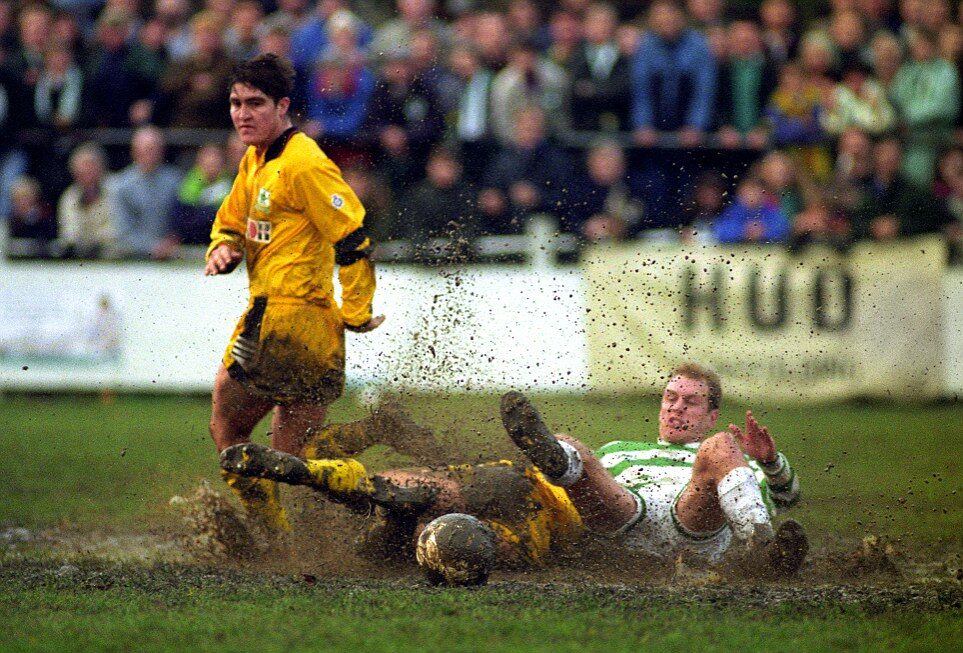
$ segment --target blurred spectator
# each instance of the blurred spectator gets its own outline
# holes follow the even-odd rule
[[[582,27],[579,16],[571,11],[555,11],[551,16],[549,24],[549,31],[551,38],[551,42],[545,54],[546,58],[564,69],[568,67],[582,40]],[[535,41],[530,41],[537,51],[539,47]]]
[[[414,32],[420,29],[427,29],[435,33],[441,43],[447,48],[449,40],[449,27],[434,16],[435,6],[435,0],[397,0],[398,17],[385,22],[376,32],[370,46],[370,50],[374,56],[379,56],[392,50],[400,48],[411,49],[411,38]]]
[[[716,105],[717,116],[716,121],[720,128],[719,136],[721,145],[725,148],[737,148],[744,144],[756,149],[761,149],[766,145],[767,135],[763,123],[763,111],[770,96],[778,84],[778,70],[766,57],[758,26],[750,21],[736,21],[731,24],[728,31],[729,56],[719,71]]]
[[[457,77],[448,67],[441,64],[441,55],[439,42],[435,34],[431,30],[422,29],[414,32],[411,39],[412,45],[411,52],[414,75],[422,80],[430,89],[438,101],[441,113],[446,116],[457,109],[461,86]]]
[[[308,0],[277,0],[273,5],[269,3],[269,7],[276,6],[276,10],[267,16],[266,21],[270,25],[283,28],[289,34],[293,34],[308,24],[314,17]],[[313,44],[307,44],[304,56],[310,56],[306,53],[317,52]]]
[[[782,64],[796,57],[800,38],[798,30],[796,9],[790,0],[763,0],[759,12],[762,28],[762,37],[769,58],[778,64]]]
[[[152,95],[155,89],[149,55],[136,43],[128,44],[130,20],[126,15],[112,11],[104,11],[97,22],[95,46],[88,55],[85,77],[86,96],[85,101],[89,118],[88,122],[97,127],[122,127],[141,124],[149,119],[153,109]]]
[[[629,129],[630,91],[629,59],[623,56],[615,39],[619,16],[611,5],[599,3],[592,5],[587,9],[584,20],[585,40],[570,59],[568,70],[572,85],[571,98],[571,112],[572,128],[578,130],[624,131]]]
[[[710,170],[702,173],[696,178],[691,188],[689,196],[683,206],[683,218],[681,222],[684,228],[681,233],[683,240],[701,242],[712,242],[712,226],[724,209],[728,185],[719,172]]]
[[[166,27],[156,18],[149,18],[141,27],[137,36],[137,40],[143,53],[142,69],[146,78],[154,84],[159,81],[170,62],[166,42]]]
[[[895,33],[899,27],[899,17],[894,8],[895,0],[857,0],[858,9],[865,22],[867,33],[873,35],[883,32]]]
[[[873,175],[868,192],[859,206],[854,210],[851,221],[854,239],[888,240],[901,236],[909,236],[940,231],[948,221],[947,216],[933,195],[915,184],[901,172],[902,149],[898,140],[891,137],[879,142],[873,149]]]
[[[442,138],[443,120],[437,100],[429,87],[415,76],[408,49],[398,48],[386,53],[381,75],[369,105],[368,125],[378,140],[381,150],[379,166],[389,179],[395,193],[405,187],[417,177],[423,169],[429,149]]]
[[[952,18],[952,14],[948,0],[927,0],[920,15],[920,24],[923,28],[937,34],[942,28],[951,22]]]
[[[10,189],[14,181],[25,173],[28,165],[28,160],[26,155],[16,142],[16,134],[22,126],[21,116],[17,111],[17,104],[14,100],[14,95],[20,91],[17,81],[7,68],[0,66],[0,216],[7,216],[10,211]]]
[[[694,147],[702,141],[703,135],[710,125],[717,76],[706,38],[698,32],[686,27],[684,14],[674,3],[666,0],[655,0],[649,11],[649,24],[651,32],[644,34],[632,62],[632,82],[633,96],[632,121],[637,143],[649,148],[656,144],[658,131],[680,131],[680,141],[684,147]]]
[[[294,30],[291,37],[292,61],[296,67],[303,68],[311,65],[331,47],[334,32],[347,26],[352,30],[355,41],[360,48],[366,48],[371,42],[374,34],[372,28],[351,12],[348,3],[344,0],[319,0],[316,5],[314,11],[309,14],[301,26]]]
[[[37,253],[44,256],[49,254],[49,246],[57,235],[57,224],[54,214],[43,201],[40,184],[32,177],[22,176],[11,185],[11,212],[7,218],[8,234],[12,238],[36,240]]]
[[[835,72],[842,72],[854,66],[868,63],[871,59],[871,55],[867,48],[867,36],[862,17],[856,10],[842,10],[834,13],[830,19],[829,34],[836,52],[835,63]]]
[[[11,95],[12,110],[19,116],[21,124],[25,126],[32,126],[37,123],[33,105],[36,85],[44,67],[44,50],[49,45],[51,13],[43,4],[26,4],[19,12],[18,23],[19,46],[9,60],[8,65],[17,86],[16,92]]]
[[[50,43],[60,45],[69,49],[75,61],[81,62],[85,52],[83,34],[76,15],[69,13],[60,12],[53,15],[50,26]]]
[[[687,0],[686,5],[688,14],[694,27],[704,31],[711,27],[724,25],[725,4],[724,0]]]
[[[145,257],[162,260],[170,258],[176,254],[178,242],[171,229],[170,218],[173,214],[181,177],[178,169],[164,163],[165,146],[163,133],[159,129],[150,126],[138,129],[132,137],[131,148],[133,163],[118,174],[116,180],[118,247],[122,256]]]
[[[759,179],[750,176],[745,178],[739,183],[735,201],[723,211],[715,223],[713,229],[716,240],[721,243],[754,242],[780,242],[788,239],[790,227],[788,219],[780,209],[766,201],[765,187]]]
[[[568,109],[567,105],[568,81],[565,71],[554,63],[539,55],[535,44],[527,41],[516,41],[510,48],[508,65],[494,76],[491,87],[491,104],[493,131],[502,144],[513,142],[515,117],[522,108],[531,105],[540,107],[549,120],[554,131],[568,127]]]
[[[243,61],[258,55],[258,29],[264,18],[264,14],[261,3],[257,0],[241,0],[234,8],[230,18],[230,23],[224,35],[224,42],[228,54],[234,61]]]
[[[433,150],[428,159],[425,178],[408,191],[400,200],[398,212],[398,225],[404,229],[403,234],[417,245],[416,258],[432,261],[442,260],[451,262],[464,259],[470,249],[470,239],[478,233],[479,227],[475,203],[475,191],[463,179],[461,166],[454,152],[444,147],[438,147]],[[431,239],[444,239],[444,243],[439,249],[431,245]]]
[[[353,165],[343,168],[343,178],[355,193],[365,208],[365,228],[370,234],[377,247],[377,243],[391,240],[399,237],[397,232],[404,227],[394,224],[391,211],[392,199],[389,185],[374,172],[368,168],[360,165]]]
[[[325,140],[349,141],[357,137],[366,118],[368,105],[374,91],[376,82],[374,75],[359,58],[354,60],[344,58],[334,51],[329,51],[312,68],[307,94],[306,122],[303,126],[304,132],[313,138],[324,136]]]
[[[828,105],[822,120],[825,131],[836,137],[849,127],[856,127],[876,137],[893,129],[896,123],[896,114],[881,85],[871,77],[871,68],[860,62],[854,61],[843,71],[841,83],[837,84],[834,91],[827,95]]]
[[[225,169],[228,175],[233,177],[238,173],[240,162],[246,152],[248,147],[240,138],[240,136],[233,129],[228,136],[225,148]]]
[[[221,35],[222,27],[216,15],[203,11],[192,18],[191,27],[193,50],[189,57],[171,65],[161,82],[161,88],[170,112],[169,124],[173,127],[208,128],[225,128],[230,126],[229,114],[224,109],[229,103],[228,83],[233,63],[224,50]]]
[[[947,215],[946,234],[950,242],[951,254],[951,259],[958,263],[963,262],[963,151],[957,146],[943,153],[938,162],[938,177],[934,187],[935,196],[942,201]]]
[[[208,13],[213,15],[222,27],[229,24],[236,5],[237,0],[203,0],[199,13]],[[136,3],[140,0],[125,0]]]
[[[63,193],[58,201],[57,218],[59,235],[58,244],[62,255],[66,257],[95,258],[112,256],[116,234],[114,218],[118,210],[113,190],[105,181],[106,163],[105,155],[100,146],[94,143],[85,143],[75,148],[71,154],[69,164],[73,182]]]
[[[792,223],[789,245],[791,250],[798,250],[806,246],[816,244],[822,244],[841,249],[848,244],[848,225],[834,213],[830,204],[823,198],[817,195],[808,201]]]
[[[475,22],[473,41],[486,67],[494,71],[500,70],[506,65],[509,45],[512,39],[511,32],[503,14],[492,12],[487,12],[477,15]],[[527,38],[522,35],[519,40]]]
[[[883,32],[875,36],[870,45],[874,75],[887,93],[897,72],[902,64],[903,56],[903,49],[899,40],[891,34]]]
[[[207,143],[197,150],[194,166],[187,172],[180,185],[173,220],[173,231],[182,244],[205,245],[210,242],[210,233],[217,210],[232,188],[233,176],[225,169],[225,153],[221,145],[214,143]]]
[[[794,63],[787,63],[781,71],[779,84],[770,99],[765,111],[765,115],[770,124],[770,137],[775,146],[786,149],[791,156],[818,181],[826,182],[829,178],[831,170],[830,154],[823,144],[821,91],[808,82],[801,68]]]
[[[873,171],[872,154],[872,142],[866,133],[856,128],[850,128],[841,135],[838,142],[836,161],[834,165],[833,177],[828,193],[837,212],[849,217],[864,202],[869,190]]]
[[[34,94],[34,112],[39,126],[66,129],[75,125],[81,115],[83,92],[83,79],[81,71],[74,61],[73,51],[65,44],[53,43],[44,52],[44,65],[37,82]]]
[[[943,201],[949,213],[958,221],[963,220],[963,151],[958,147],[953,147],[942,154],[939,159],[937,169],[937,175],[934,185],[934,194],[936,198]]]
[[[590,241],[625,238],[634,235],[640,226],[643,212],[642,202],[635,194],[630,184],[626,158],[622,148],[614,141],[602,141],[596,143],[587,151],[584,170],[574,184],[570,210],[562,222],[563,230],[577,233]]]
[[[540,51],[547,51],[551,45],[552,39],[549,27],[543,22],[540,9],[534,0],[510,0],[506,12],[508,30],[514,38],[528,40],[535,43]]]
[[[258,50],[258,54],[272,53],[281,56],[291,58],[291,49],[290,32],[282,21],[276,21],[269,18],[264,21],[263,30],[259,37]],[[296,87],[299,80],[296,79]]]
[[[8,60],[17,47],[17,39],[14,26],[16,21],[13,0],[0,0],[0,62],[4,64],[8,63]]]
[[[564,152],[547,142],[544,113],[540,108],[533,106],[522,110],[516,115],[514,142],[496,155],[486,176],[484,186],[479,195],[479,208],[483,218],[485,230],[490,233],[516,233],[524,229],[526,215],[545,211],[560,217],[567,208],[567,191],[572,174],[571,164]]]
[[[936,154],[952,135],[953,126],[960,110],[960,84],[955,67],[950,62],[938,57],[936,38],[933,33],[925,30],[916,30],[912,34],[909,46],[912,58],[899,69],[890,90],[893,102],[905,126],[906,152],[904,162],[904,174],[918,186],[929,187],[933,177]]]
[[[823,93],[830,93],[835,86],[834,77],[836,73],[836,60],[833,45],[825,35],[811,32],[801,41],[799,61],[808,82]]]
[[[192,42],[189,21],[191,10],[188,0],[155,0],[154,15],[159,22],[165,27],[166,37],[165,43],[167,52],[172,60],[177,61],[188,58],[192,51]]]
[[[777,150],[769,152],[758,163],[756,167],[759,179],[764,186],[769,202],[778,207],[791,223],[805,206],[806,196],[803,181],[795,163],[788,155]]]
[[[484,67],[479,53],[471,44],[455,45],[450,56],[450,68],[458,77],[463,85],[458,100],[458,110],[454,127],[455,134],[461,153],[466,179],[478,181],[488,166],[491,156],[497,148],[492,126],[490,98],[491,85],[494,76],[490,70]]]

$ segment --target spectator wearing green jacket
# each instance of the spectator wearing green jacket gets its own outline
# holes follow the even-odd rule
[[[919,28],[912,33],[910,41],[912,60],[904,64],[897,73],[890,90],[893,102],[906,129],[906,149],[903,166],[903,170],[908,179],[921,187],[929,187],[933,179],[936,155],[951,141],[954,122],[960,110],[960,84],[957,72],[953,64],[937,56],[937,44],[935,35]]]

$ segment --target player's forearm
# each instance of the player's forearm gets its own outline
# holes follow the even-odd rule
[[[244,251],[244,239],[241,233],[228,229],[219,229],[216,224],[211,235],[211,242],[207,250],[205,259],[208,259],[213,251],[221,245],[227,244],[239,251]]]
[[[770,495],[778,508],[786,509],[794,505],[799,500],[800,490],[798,477],[784,454],[778,452],[776,458],[772,463],[759,463],[767,479]]]

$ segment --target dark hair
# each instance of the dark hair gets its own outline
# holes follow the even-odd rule
[[[277,102],[283,98],[291,96],[295,77],[295,72],[291,63],[287,58],[278,56],[272,53],[267,53],[239,63],[234,66],[229,84],[229,89],[238,83],[245,84],[261,91]]]
[[[707,399],[710,410],[714,410],[720,407],[722,396],[721,382],[718,374],[708,367],[692,362],[687,362],[679,365],[670,373],[670,379],[679,376],[695,380],[700,381],[706,384],[708,391]]]

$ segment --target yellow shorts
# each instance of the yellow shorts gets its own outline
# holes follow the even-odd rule
[[[523,562],[536,565],[544,564],[552,553],[572,544],[580,537],[584,530],[580,516],[564,489],[551,484],[540,471],[531,466],[519,471],[510,460],[501,460],[479,465],[461,465],[448,467],[448,471],[459,479],[469,512],[489,524],[501,538],[510,544]]]
[[[256,394],[280,404],[295,403],[331,403],[342,394],[344,386],[344,326],[338,306],[327,303],[310,303],[297,299],[282,297],[254,297],[235,328],[223,357],[223,362],[231,377]]]

